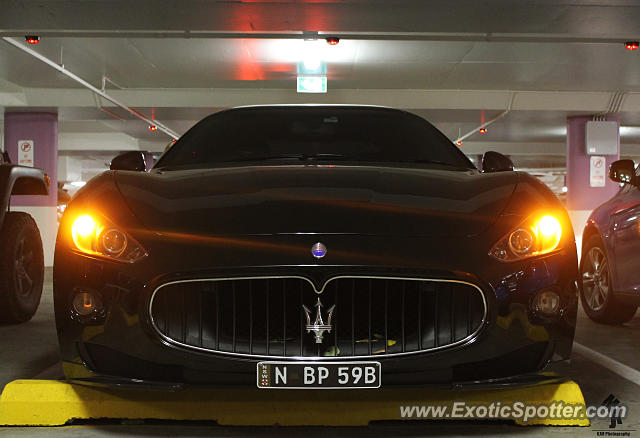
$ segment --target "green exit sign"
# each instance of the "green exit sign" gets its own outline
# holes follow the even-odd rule
[[[327,93],[327,76],[297,76],[297,93]]]

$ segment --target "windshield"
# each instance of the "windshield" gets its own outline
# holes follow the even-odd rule
[[[311,161],[335,161],[393,163],[431,163],[468,169],[474,167],[461,151],[456,147],[438,130],[422,118],[403,111],[382,108],[321,106],[299,107],[298,106],[238,108],[214,114],[202,120],[177,141],[157,163],[156,168],[211,167],[224,163],[290,161],[298,162]]]

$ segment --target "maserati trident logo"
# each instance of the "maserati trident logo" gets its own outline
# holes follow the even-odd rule
[[[327,249],[325,245],[320,242],[317,242],[317,243],[313,245],[311,249],[312,255],[316,258],[321,258],[325,256],[327,252]]]
[[[319,344],[323,342],[323,336],[325,332],[330,333],[332,328],[331,319],[332,321],[332,315],[335,308],[335,304],[330,307],[327,312],[327,323],[325,324],[323,320],[321,307],[322,308],[323,306],[319,297],[316,304],[315,303],[316,311],[315,319],[313,323],[311,321],[311,315],[312,311],[305,305],[302,306],[306,316],[306,327],[307,333],[313,332],[315,336],[315,342]]]

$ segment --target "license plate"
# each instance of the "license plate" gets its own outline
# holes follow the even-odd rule
[[[338,363],[316,362],[259,362],[257,366],[257,387],[263,389],[328,389],[367,388],[372,389],[381,387],[381,364],[377,362],[342,362]]]

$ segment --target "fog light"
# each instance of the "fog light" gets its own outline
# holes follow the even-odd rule
[[[93,294],[88,292],[82,292],[75,295],[72,304],[73,309],[77,315],[83,317],[87,317],[98,314],[102,311],[102,304],[99,298]]]
[[[557,314],[560,308],[560,296],[556,292],[552,291],[544,291],[537,294],[534,300],[534,305],[535,311],[539,313],[547,316],[551,316]]]

